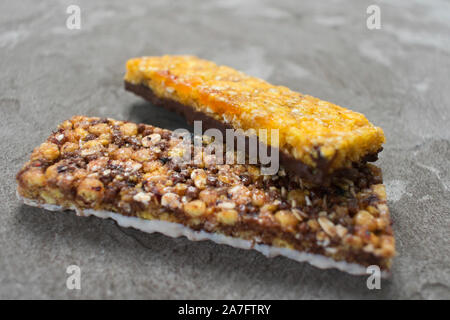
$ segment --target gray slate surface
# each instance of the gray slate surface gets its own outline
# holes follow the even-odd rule
[[[1,1],[0,6],[0,160],[0,247],[0,298],[274,298],[278,299],[353,298],[450,298],[450,247],[449,243],[450,187],[450,58],[450,4],[446,1],[310,1],[224,1],[141,1],[128,4],[124,1]],[[132,56],[166,54],[193,54],[229,65],[254,75],[359,111],[385,130],[387,142],[378,164],[383,168],[397,240],[398,256],[395,260],[392,279],[382,282],[382,290],[367,290],[365,277],[354,277],[334,270],[324,271],[283,258],[268,259],[259,254],[206,242],[193,243],[183,238],[175,239],[118,227],[113,222],[94,218],[82,218],[66,213],[57,214],[21,205],[15,196],[15,174],[34,148],[43,141],[59,122],[76,114],[107,117],[143,122],[172,129],[186,126],[182,118],[156,108],[127,92],[121,87],[125,61]],[[82,29],[70,31],[65,27],[66,7],[73,2],[81,6]],[[66,266],[78,264],[82,271],[82,289],[74,292],[66,289]],[[366,29],[366,7],[374,2],[381,7],[381,30]]]

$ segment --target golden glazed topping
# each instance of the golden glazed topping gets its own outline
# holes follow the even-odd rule
[[[211,62],[191,56],[163,56],[161,57],[145,57],[132,59],[127,62],[127,72],[124,80],[130,83],[145,85],[153,91],[158,97],[170,99],[191,107],[215,119],[230,125],[236,129],[250,130],[254,128],[259,135],[258,129],[279,129],[279,141],[270,141],[270,135],[258,137],[262,142],[280,148],[281,151],[314,168],[319,158],[323,158],[330,162],[328,170],[332,171],[339,168],[348,167],[353,163],[361,161],[365,156],[378,153],[385,139],[382,129],[371,124],[363,115],[311,96],[298,93],[283,86],[274,86],[260,79],[250,76],[226,66],[219,66]]]

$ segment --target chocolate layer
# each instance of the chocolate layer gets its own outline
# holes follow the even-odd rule
[[[343,168],[330,173],[329,169],[331,162],[320,156],[319,151],[319,157],[315,159],[316,166],[312,167],[295,158],[291,155],[281,151],[275,148],[279,153],[280,164],[290,173],[296,175],[313,183],[323,185],[329,185],[332,178],[336,176],[352,178],[355,173],[356,168],[367,162],[372,162],[378,160],[378,153],[382,151],[382,147],[375,153],[366,155],[360,162],[354,163],[352,168]],[[202,121],[202,127],[204,131],[211,128],[219,129],[225,135],[225,129],[234,129],[231,125],[224,123],[196,110],[190,106],[182,104],[174,100],[158,97],[148,86],[133,84],[125,81],[125,89],[138,95],[149,101],[154,105],[161,106],[184,116],[190,125],[195,121]],[[263,143],[259,142],[259,145],[268,148]],[[246,144],[246,152],[248,149],[248,138]]]

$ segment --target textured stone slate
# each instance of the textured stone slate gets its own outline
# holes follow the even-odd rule
[[[319,1],[159,1],[77,1],[81,8],[81,30],[68,30],[65,24],[67,7],[72,1],[29,1],[2,1],[0,5],[0,180],[0,298],[230,298],[241,299],[264,298],[297,299],[342,298],[394,299],[403,298],[450,298],[450,125],[450,40],[450,4],[445,1],[374,1],[381,7],[381,30],[366,29],[366,9],[373,1]],[[123,90],[122,80],[126,58],[143,55],[159,55],[164,53],[198,55],[306,93],[320,97],[360,112],[385,130],[387,141],[379,163],[383,170],[397,239],[398,256],[395,261],[391,280],[382,281],[382,290],[367,290],[365,277],[356,277],[332,270],[324,271],[283,258],[268,259],[259,254],[206,242],[193,243],[183,238],[175,239],[118,227],[112,221],[77,217],[72,213],[53,213],[21,205],[15,196],[15,174],[35,146],[42,142],[59,122],[76,114],[107,117],[143,122],[172,129],[187,126],[180,117],[154,107]],[[72,264],[80,265],[82,274],[81,291],[71,291],[66,288],[66,267]]]

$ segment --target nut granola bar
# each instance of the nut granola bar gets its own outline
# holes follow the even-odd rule
[[[272,85],[260,79],[246,75],[229,67],[216,65],[212,62],[189,56],[164,56],[160,57],[146,57],[130,59],[126,64],[125,88],[157,104],[182,114],[191,122],[195,120],[202,120],[205,128],[254,130],[261,142],[280,150],[280,162],[287,170],[311,181],[322,184],[328,183],[331,175],[338,170],[351,167],[356,163],[364,163],[368,161],[375,161],[385,139],[382,129],[371,124],[363,115],[311,96],[295,92],[285,87]],[[259,135],[259,129],[279,129],[279,141],[271,141],[270,137]]]
[[[295,178],[288,178],[283,168],[275,176],[263,176],[257,166],[218,164],[207,156],[197,163],[175,161],[180,152],[180,138],[170,131],[148,125],[105,119],[76,116],[59,125],[46,141],[34,150],[29,160],[17,174],[18,195],[27,204],[53,210],[75,209],[79,215],[92,215],[116,220],[121,226],[132,227],[148,232],[158,232],[174,237],[183,235],[192,240],[210,240],[240,248],[257,250],[268,256],[282,255],[298,261],[305,261],[322,268],[333,267],[354,274],[364,274],[367,266],[376,264],[386,273],[395,254],[395,244],[380,169],[370,164],[354,167],[351,174],[344,177],[334,177],[330,186],[326,188]],[[202,146],[192,146],[202,152],[209,146],[206,139]]]

